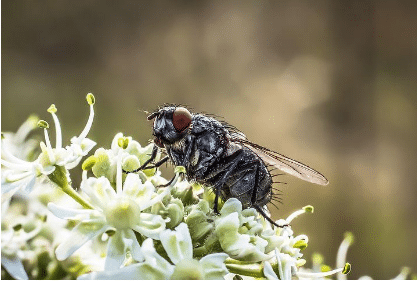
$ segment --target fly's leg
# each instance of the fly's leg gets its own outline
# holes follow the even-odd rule
[[[153,165],[145,167],[145,168],[142,169],[144,170],[156,168],[160,166],[169,160],[169,157],[167,156],[165,157]]]
[[[214,205],[213,207],[214,213],[219,214],[218,209],[218,202],[220,194],[221,189],[230,175],[232,174],[234,170],[242,159],[242,154],[239,154],[238,158],[237,156],[231,163],[233,164],[226,169],[227,171],[221,178],[221,179],[216,182],[213,186],[215,190],[215,196]]]
[[[215,198],[214,203],[213,210],[215,214],[219,214],[218,209],[218,201],[220,193],[220,188],[216,188],[215,191]]]
[[[276,224],[263,210],[256,202],[257,200],[257,190],[258,186],[259,170],[260,170],[259,165],[256,165],[255,182],[254,187],[252,191],[252,195],[251,199],[252,207],[256,209],[265,219],[273,225],[280,228],[288,227],[289,225],[290,224],[280,225]]]
[[[144,162],[144,164],[138,168],[132,171],[126,171],[122,169],[123,173],[134,173],[138,172],[142,170],[151,162],[155,159],[158,151],[158,148],[155,144],[154,146],[151,155],[151,156],[148,160]]]
[[[168,183],[161,185],[155,186],[158,188],[166,187],[170,185],[171,185],[171,184],[174,180],[176,176],[175,174],[174,176]]]

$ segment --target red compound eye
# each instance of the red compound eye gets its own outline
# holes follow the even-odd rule
[[[176,108],[173,114],[173,124],[177,132],[181,132],[188,128],[191,123],[191,118],[192,120],[191,114],[186,108],[182,107],[177,107],[179,108]]]

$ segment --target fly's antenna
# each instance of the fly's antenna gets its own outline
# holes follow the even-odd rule
[[[153,119],[160,113],[158,112],[154,112],[148,116],[147,119],[148,121]]]

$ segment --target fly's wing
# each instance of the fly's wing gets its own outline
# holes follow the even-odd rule
[[[231,143],[238,144],[242,145],[250,149],[256,153],[263,160],[267,163],[272,165],[278,169],[286,173],[294,176],[306,181],[317,184],[322,185],[327,185],[329,182],[322,174],[309,167],[306,165],[285,156],[276,152],[256,144],[249,141],[246,137],[240,130],[224,121],[220,121],[225,128],[229,131],[231,137],[230,140]]]
[[[242,144],[253,151],[266,162],[272,165],[282,171],[306,181],[317,184],[322,185],[326,185],[330,182],[320,173],[311,168],[306,165],[285,156],[261,146],[244,139],[235,138],[231,141]]]

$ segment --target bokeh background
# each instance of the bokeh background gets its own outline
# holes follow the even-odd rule
[[[305,253],[308,260],[313,252],[323,253],[327,264],[334,266],[337,250],[345,231],[352,231],[357,239],[347,255],[353,267],[350,277],[354,279],[366,274],[378,279],[388,279],[396,276],[403,265],[417,270],[417,1],[364,1],[360,0],[278,1],[29,1],[2,0],[1,131],[15,131],[31,112],[52,123],[52,119],[46,110],[52,102],[56,104],[66,140],[80,133],[88,116],[85,94],[92,91],[96,97],[96,118],[89,137],[97,141],[99,146],[109,147],[114,134],[120,131],[144,144],[151,138],[151,127],[143,110],[150,111],[165,103],[183,103],[196,111],[218,114],[246,133],[250,140],[301,161],[323,173],[331,181],[327,187],[310,184],[291,177],[283,177],[284,204],[277,210],[271,206],[274,218],[286,217],[290,212],[309,204],[315,207],[314,214],[301,216],[293,224],[294,232],[307,234],[311,240]]]

